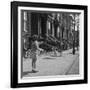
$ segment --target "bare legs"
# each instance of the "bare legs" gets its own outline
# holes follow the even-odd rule
[[[35,58],[33,58],[32,61],[32,71],[35,71],[36,69],[36,63],[37,59]]]

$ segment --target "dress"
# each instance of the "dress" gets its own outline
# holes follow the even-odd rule
[[[31,46],[30,54],[30,58],[35,59],[37,58],[37,55],[38,45],[37,41],[34,41]]]

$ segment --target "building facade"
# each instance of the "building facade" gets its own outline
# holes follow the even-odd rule
[[[79,22],[76,24],[74,23],[73,25],[74,20],[76,22],[79,21],[79,16],[80,15],[76,14],[77,18],[78,19],[74,19],[76,18],[76,16],[73,20],[74,14],[66,13],[60,12],[62,13],[56,13],[52,12],[48,13],[49,12],[44,12],[28,11],[30,10],[26,11],[24,9],[21,13],[21,28],[22,34],[21,34],[23,38],[22,39],[22,49],[23,47],[26,51],[30,46],[30,37],[32,37],[34,35],[39,35],[37,36],[41,37],[45,39],[49,37],[47,36],[51,36],[55,38],[60,42],[63,42],[64,45],[67,45],[66,48],[67,49],[71,47],[72,47],[73,42],[73,38],[77,38],[77,39],[74,40],[78,40],[79,38]],[[78,38],[77,37],[78,34]],[[75,30],[76,29],[78,30]]]

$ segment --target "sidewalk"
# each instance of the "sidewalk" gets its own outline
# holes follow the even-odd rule
[[[56,56],[50,56],[49,54],[47,55],[42,55],[38,57],[37,64],[37,68],[38,72],[34,73],[32,73],[32,69],[31,64],[32,60],[30,59],[26,59],[28,60],[24,59],[23,62],[23,76],[26,77],[40,76],[44,76],[59,75],[74,74],[78,74],[79,72],[79,68],[75,69],[73,68],[79,67],[79,62],[76,63],[76,65],[73,64],[77,61],[80,61],[79,60],[79,54],[77,50],[75,55],[71,54],[72,50],[71,49],[69,50],[63,51],[63,55],[60,57],[61,56],[54,57]]]

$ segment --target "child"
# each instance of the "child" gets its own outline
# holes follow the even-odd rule
[[[30,55],[32,56],[30,56],[32,60],[32,71],[35,72],[36,72],[36,67],[37,55],[37,50],[41,51],[43,49],[39,48],[38,37],[37,35],[34,35],[32,40],[31,49],[31,54]]]
[[[57,54],[56,47],[53,47],[52,49],[53,51],[55,56],[57,56]]]

